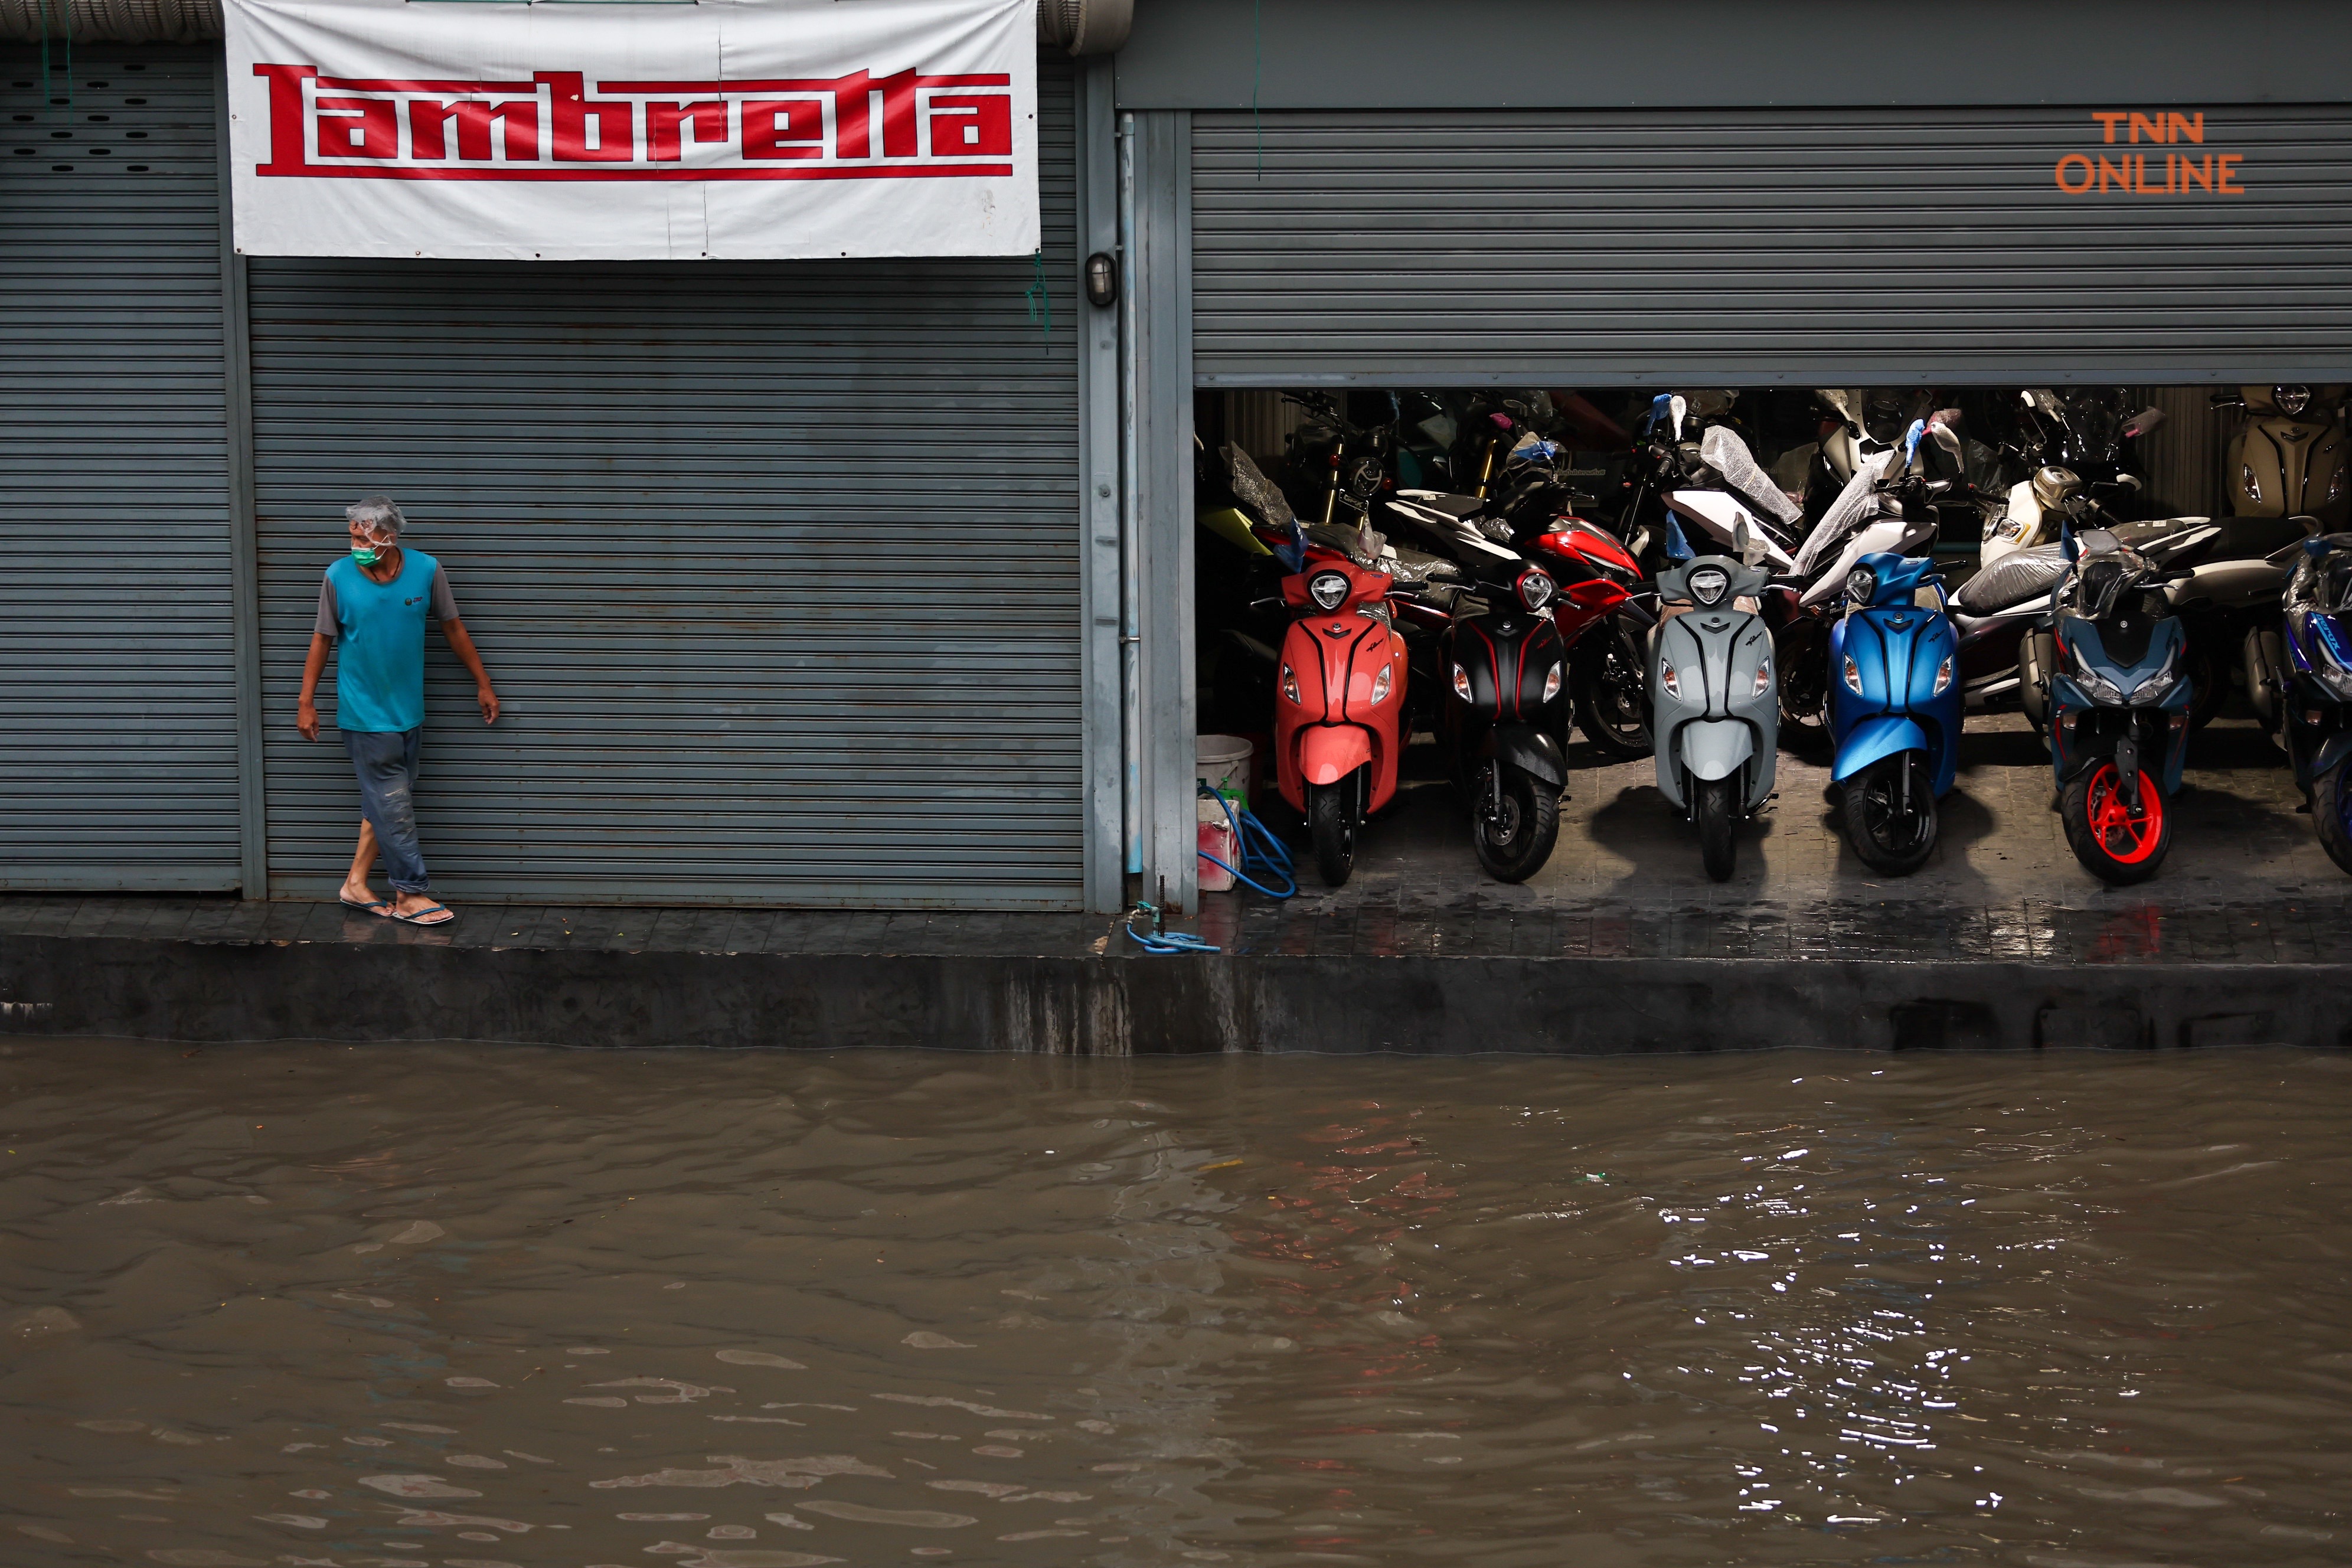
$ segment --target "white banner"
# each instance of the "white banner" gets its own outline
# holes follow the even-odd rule
[[[648,259],[1027,255],[1039,246],[1034,0],[707,0],[680,4],[525,4],[519,0],[228,0],[226,17],[236,247],[247,254],[543,259]]]

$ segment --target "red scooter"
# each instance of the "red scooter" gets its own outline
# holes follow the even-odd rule
[[[1407,651],[1386,603],[1392,577],[1327,557],[1310,560],[1306,571],[1283,580],[1281,595],[1284,604],[1301,612],[1286,633],[1278,668],[1275,731],[1277,783],[1282,796],[1305,816],[1318,869],[1326,884],[1338,888],[1350,876],[1360,827],[1370,815],[1389,804],[1395,795],[1407,682]]]
[[[1633,586],[1643,576],[1636,562],[1613,535],[1584,520],[1563,514],[1550,520],[1540,533],[1522,538],[1517,547],[1546,571],[1559,586],[1551,616],[1562,640],[1570,649],[1568,689],[1579,726],[1597,749],[1619,760],[1635,760],[1652,752],[1643,642],[1656,617],[1647,604],[1636,597]]]

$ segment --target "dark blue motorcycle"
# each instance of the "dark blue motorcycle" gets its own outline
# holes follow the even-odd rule
[[[2154,875],[2169,849],[2171,821],[2168,802],[2180,788],[2194,690],[2185,667],[2186,637],[2165,587],[2187,573],[2167,573],[2103,528],[2062,538],[2069,569],[2053,587],[2050,617],[2028,638],[2021,661],[2021,691],[2028,714],[2049,740],[2068,843],[2084,867],[2111,884],[2129,884]]]
[[[2310,799],[2319,841],[2336,866],[2352,873],[2352,533],[2338,532],[2303,541],[2284,599],[2284,640],[2262,633],[2249,639],[2249,675],[2257,710],[2273,716],[2299,784]]]
[[[1906,876],[1924,864],[1935,847],[1937,827],[1937,801],[1954,785],[1964,693],[1956,677],[1957,635],[1943,608],[1942,583],[1930,560],[1874,552],[1862,556],[1843,581],[1846,613],[1832,630],[1829,643],[1831,728],[1835,748],[1832,779],[1839,789],[1847,838],[1860,858],[1880,873]]]

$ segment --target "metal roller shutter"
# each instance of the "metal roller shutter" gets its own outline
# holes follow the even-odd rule
[[[508,710],[493,731],[472,712],[470,681],[434,634],[419,814],[435,889],[454,897],[856,907],[1076,908],[1081,901],[1080,611],[1072,95],[1067,60],[1043,59],[1044,261],[526,265],[255,259],[250,266],[272,889],[317,893],[342,873],[357,824],[357,795],[340,744],[306,745],[291,725],[321,568],[341,549],[341,507],[363,492],[389,490],[410,515],[412,543],[441,560]],[[1024,294],[1042,278],[1054,289],[1050,340]]]
[[[2105,145],[2089,108],[1267,113],[1261,135],[1248,114],[1195,114],[1193,127],[1195,374],[1202,384],[1283,384],[1306,374],[1390,384],[1867,384],[1893,379],[1996,384],[2051,380],[2149,383],[2352,378],[2352,108],[2271,105],[2204,110],[2199,157],[2238,154],[2242,195],[2064,194],[2053,176],[2062,156],[2145,154],[2161,183],[2168,145]]]
[[[0,889],[214,890],[237,887],[240,861],[214,52],[183,48],[82,46],[68,74],[58,48],[45,102],[40,52],[11,46],[0,61],[5,131],[0,145]]]

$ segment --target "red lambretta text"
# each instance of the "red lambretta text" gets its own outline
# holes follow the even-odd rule
[[[1010,176],[1014,145],[1011,77],[1003,73],[928,76],[910,69],[880,76],[863,71],[832,79],[734,81],[600,81],[591,89],[581,72],[544,71],[518,81],[403,80],[327,78],[310,66],[257,64],[270,92],[270,157],[255,170],[259,175],[506,181],[810,179]]]

